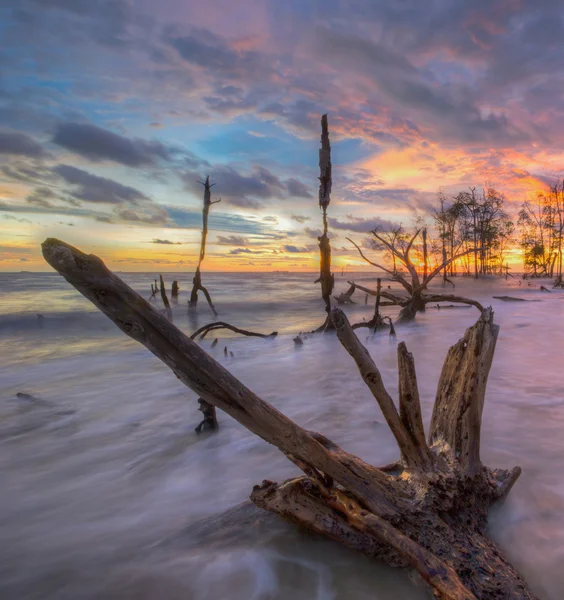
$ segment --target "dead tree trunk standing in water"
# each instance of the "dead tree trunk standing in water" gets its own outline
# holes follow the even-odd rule
[[[160,278],[160,288],[161,298],[165,307],[166,314],[168,319],[172,322],[173,320],[173,316],[171,306],[168,299],[164,282],[163,278],[161,273]]]
[[[176,304],[178,303],[179,288],[178,283],[175,279],[172,284],[171,293],[171,298],[173,303]]]
[[[201,265],[205,256],[205,251],[208,228],[208,218],[211,205],[221,202],[221,199],[214,202],[211,201],[211,187],[216,184],[210,184],[209,179],[207,175],[206,182],[200,182],[204,187],[203,212],[203,225],[199,260],[196,272],[193,281],[193,286],[189,302],[189,307],[195,309],[198,301],[198,291],[202,291],[205,296],[212,311],[215,316],[218,314],[214,306],[208,291],[202,284],[201,279]]]
[[[330,315],[339,340],[356,364],[362,377],[380,408],[398,444],[400,457],[395,464],[377,469],[344,450],[323,435],[302,428],[252,392],[113,273],[95,255],[87,255],[59,240],[49,239],[42,244],[43,255],[49,264],[114,322],[125,333],[141,343],[172,369],[175,375],[205,401],[221,409],[264,440],[276,446],[305,474],[280,484],[268,480],[253,489],[250,499],[258,506],[370,556],[381,558],[393,566],[415,569],[440,600],[536,600],[523,579],[487,534],[488,507],[506,497],[520,474],[519,466],[510,470],[490,469],[480,461],[480,429],[486,386],[498,335],[491,308],[484,310],[478,320],[448,352],[438,384],[428,443],[423,429],[414,360],[403,342],[398,347],[399,389],[399,411],[387,391],[378,368],[353,331],[344,313],[336,307]]]
[[[319,151],[320,182],[319,191],[319,205],[322,211],[323,225],[323,234],[318,238],[320,251],[320,276],[314,283],[321,282],[321,294],[325,304],[325,308],[327,315],[325,322],[315,331],[323,331],[334,328],[330,319],[331,305],[331,296],[334,285],[334,276],[331,272],[331,250],[330,241],[328,235],[327,212],[327,207],[329,206],[332,183],[331,149],[329,137],[327,114],[324,114],[321,119],[322,134],[321,137],[321,148]]]
[[[417,230],[404,249],[398,248],[393,241],[388,240],[376,231],[371,232],[375,240],[391,253],[391,256],[407,270],[411,278],[411,282],[396,269],[392,270],[374,262],[367,258],[360,247],[351,239],[346,237],[356,248],[360,255],[366,262],[388,274],[391,279],[399,283],[407,293],[409,297],[400,297],[390,293],[381,292],[383,296],[401,307],[398,319],[399,323],[413,320],[418,312],[424,312],[426,304],[446,301],[476,306],[480,311],[484,309],[479,302],[464,297],[447,294],[424,294],[428,285],[433,279],[438,274],[454,261],[474,251],[474,248],[455,255],[432,270],[427,275],[427,249],[426,230],[423,230],[424,272],[421,278],[410,256],[413,245],[422,230]]]

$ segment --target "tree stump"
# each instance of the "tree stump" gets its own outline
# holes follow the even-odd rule
[[[520,474],[519,466],[509,470],[488,468],[480,460],[481,421],[487,382],[498,335],[491,308],[483,310],[478,320],[448,352],[438,384],[428,440],[423,429],[414,359],[402,342],[398,347],[399,411],[384,385],[380,372],[340,309],[334,308],[330,314],[338,339],[357,365],[360,375],[376,400],[397,443],[400,456],[398,462],[378,469],[344,450],[323,435],[303,429],[251,391],[114,274],[95,256],[86,254],[58,240],[47,239],[42,247],[45,260],[115,323],[124,332],[147,347],[205,402],[222,409],[252,432],[279,448],[305,474],[280,484],[267,481],[254,488],[250,498],[262,508],[391,565],[415,569],[440,600],[535,600],[526,583],[487,534],[488,507],[506,497]]]

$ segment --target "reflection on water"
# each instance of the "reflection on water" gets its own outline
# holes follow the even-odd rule
[[[193,430],[199,419],[194,394],[179,383],[167,368],[138,344],[127,338],[56,274],[0,275],[0,280],[0,364],[0,598],[17,599],[155,598],[226,599],[422,599],[428,596],[408,576],[324,540],[313,539],[278,521],[265,528],[248,527],[248,535],[208,539],[192,527],[202,519],[217,516],[247,499],[253,485],[267,478],[281,481],[297,471],[279,452],[220,412],[220,432],[198,437]],[[484,412],[482,455],[488,465],[509,468],[519,463],[525,472],[505,505],[492,515],[492,531],[542,599],[561,599],[564,581],[564,460],[564,374],[562,368],[564,292],[544,293],[505,282],[458,280],[456,292],[493,304],[501,330]],[[302,425],[322,432],[371,463],[384,464],[398,456],[395,444],[379,410],[357,374],[350,358],[331,335],[308,337],[302,347],[294,347],[292,336],[320,324],[324,313],[310,274],[208,274],[206,280],[222,320],[267,333],[277,329],[281,335],[271,340],[231,337],[221,332],[219,345],[211,350],[212,336],[201,344],[252,389]],[[360,334],[381,369],[390,393],[397,394],[395,343],[404,339],[415,357],[426,425],[429,421],[436,384],[447,349],[477,317],[474,308],[430,309],[413,324],[398,329],[398,339]],[[182,274],[180,303],[175,308],[175,322],[188,333],[212,319],[204,302],[190,321],[185,309],[190,279]],[[148,297],[152,274],[126,274],[127,282]],[[372,309],[358,293],[356,305],[345,308],[352,319],[370,318]],[[517,295],[535,302],[504,303],[491,299],[491,295]],[[346,278],[337,278],[337,292],[346,289]],[[364,276],[357,278],[374,287],[374,279]],[[223,357],[225,344],[235,357]]]

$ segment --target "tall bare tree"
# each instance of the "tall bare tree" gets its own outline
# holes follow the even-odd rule
[[[198,301],[198,291],[202,291],[205,296],[214,315],[217,316],[217,312],[214,306],[208,291],[202,284],[201,277],[201,266],[205,256],[206,246],[206,242],[208,231],[208,222],[209,212],[211,205],[221,202],[221,199],[211,202],[211,187],[216,184],[211,184],[207,175],[205,182],[198,182],[204,186],[203,211],[203,225],[199,258],[198,264],[193,281],[193,286],[189,302],[189,307],[195,309]]]
[[[327,114],[321,116],[321,126],[322,130],[321,139],[321,147],[319,151],[320,182],[319,191],[319,205],[322,211],[323,233],[318,239],[320,251],[320,276],[314,283],[321,283],[321,294],[324,302],[327,315],[325,322],[318,330],[332,329],[333,325],[329,317],[331,310],[331,296],[334,286],[334,276],[331,271],[331,251],[330,240],[328,234],[327,211],[331,199],[332,179],[331,149],[329,137],[328,123]]]

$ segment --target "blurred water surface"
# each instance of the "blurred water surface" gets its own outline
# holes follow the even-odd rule
[[[221,514],[247,499],[253,485],[265,479],[282,480],[297,472],[281,454],[220,412],[220,432],[198,436],[193,430],[199,419],[195,395],[146,349],[128,338],[57,274],[0,274],[0,598],[9,600],[147,599],[240,600],[424,599],[428,593],[404,574],[326,541],[314,539],[283,523],[211,544],[192,527],[201,520]],[[492,467],[523,467],[523,474],[506,504],[491,515],[492,533],[542,599],[561,600],[564,588],[564,373],[562,369],[564,292],[542,293],[535,287],[518,287],[517,281],[456,279],[456,292],[493,305],[501,331],[490,379],[483,420],[482,457]],[[291,338],[322,323],[324,312],[313,274],[269,273],[206,273],[205,282],[224,321],[265,333],[278,330],[276,339],[241,338],[222,333],[216,349],[210,348],[214,335],[200,343],[250,388],[306,428],[318,430],[373,464],[385,464],[399,454],[378,408],[359,377],[351,359],[332,335],[312,336],[296,348]],[[404,339],[415,357],[426,426],[429,421],[437,381],[446,351],[478,317],[474,308],[438,310],[432,307],[412,324],[399,328],[395,342],[385,334],[360,334],[380,368],[390,393],[397,394],[396,343]],[[188,334],[213,318],[202,299],[196,315],[189,316],[186,306],[191,276],[166,274],[167,287],[178,278],[181,290],[179,304],[174,307],[175,323]],[[121,274],[124,280],[148,299],[153,274]],[[374,308],[357,292],[356,305],[345,308],[351,320],[369,319]],[[364,273],[337,277],[337,293],[346,289],[349,278],[375,288],[375,278]],[[505,294],[519,296],[531,302],[503,303],[491,297]],[[224,357],[226,344],[235,356]],[[19,391],[37,399],[16,396]]]

